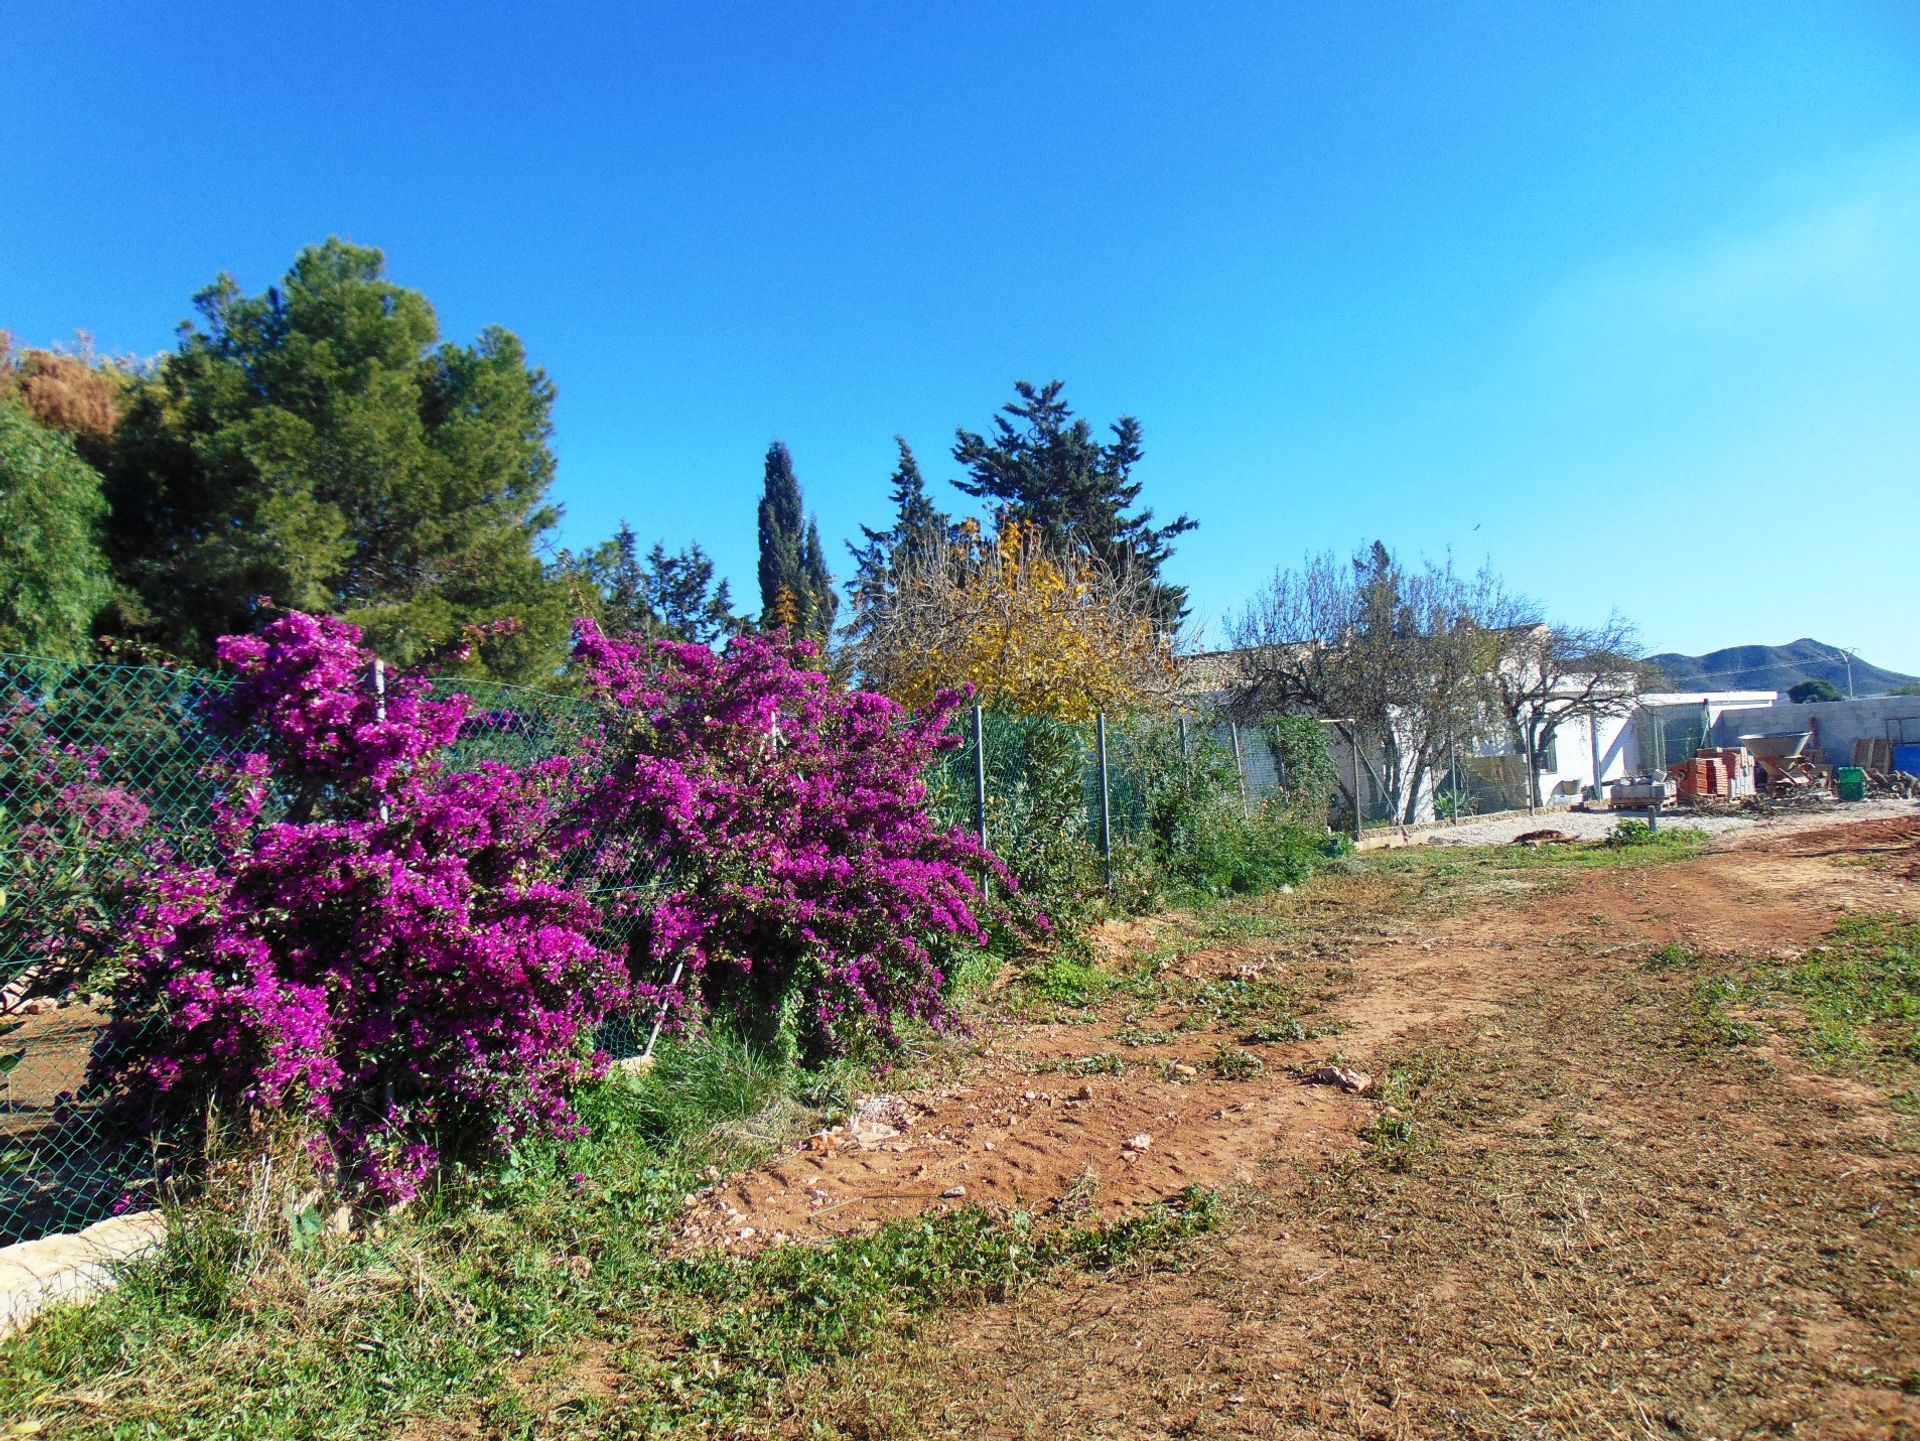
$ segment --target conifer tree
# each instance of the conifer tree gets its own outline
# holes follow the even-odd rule
[[[1087,550],[1112,573],[1142,588],[1159,625],[1171,629],[1185,613],[1186,591],[1161,579],[1174,539],[1198,525],[1186,515],[1156,527],[1151,509],[1132,511],[1142,488],[1130,475],[1142,454],[1140,425],[1126,415],[1112,425],[1113,440],[1102,444],[1062,398],[1063,381],[1055,380],[1042,386],[1016,381],[1017,396],[995,416],[991,437],[959,428],[953,454],[968,474],[954,483],[964,494],[987,501],[1007,519],[1036,527],[1051,548]]]
[[[714,563],[697,541],[682,551],[669,554],[662,543],[656,543],[648,554],[644,578],[645,599],[662,632],[670,639],[714,646],[746,627],[749,622],[733,614],[730,587],[727,579],[714,580]]]
[[[762,627],[789,625],[796,633],[824,640],[830,633],[837,604],[815,521],[805,515],[803,501],[788,448],[778,439],[770,445],[765,459],[763,493],[758,510],[758,574]]]
[[[547,500],[555,463],[547,443],[555,389],[508,330],[489,327],[472,346],[443,342],[427,297],[388,280],[381,252],[335,240],[304,250],[280,284],[252,297],[227,275],[194,298],[199,317],[154,374],[132,387],[106,463],[109,553],[151,618],[151,640],[191,660],[209,659],[215,637],[255,626],[258,600],[341,615],[365,626],[372,648],[401,665],[431,655],[475,622],[518,620],[485,644],[479,665],[501,679],[536,680],[552,675],[565,653],[566,595],[539,552],[559,513]]]
[[[894,509],[893,523],[883,531],[861,526],[864,544],[847,544],[855,565],[855,573],[847,586],[857,609],[880,602],[902,571],[954,537],[954,522],[934,506],[914,454],[904,437],[894,436],[900,457],[891,479],[889,497]]]

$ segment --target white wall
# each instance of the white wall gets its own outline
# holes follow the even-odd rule
[[[1817,739],[1809,744],[1821,747],[1828,765],[1850,765],[1853,741],[1860,738],[1893,739],[1896,744],[1920,744],[1920,696],[1885,696],[1846,701],[1795,704],[1787,702],[1726,713],[1717,718],[1713,731],[1714,745],[1738,745],[1740,735],[1793,731],[1815,731]]]

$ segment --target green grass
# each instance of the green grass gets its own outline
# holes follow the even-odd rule
[[[1207,1063],[1207,1069],[1220,1079],[1230,1081],[1242,1081],[1257,1078],[1265,1072],[1265,1063],[1260,1057],[1237,1047],[1223,1045]]]
[[[1389,1170],[1403,1172],[1411,1169],[1417,1158],[1437,1146],[1426,1120],[1428,1110],[1449,1105],[1449,1067],[1456,1059],[1417,1051],[1400,1062],[1390,1065],[1377,1090],[1382,1109],[1360,1135],[1370,1145],[1372,1160]]]
[[[1650,970],[1695,972],[1687,999],[1691,1037],[1701,1045],[1747,1045],[1760,1038],[1762,1028],[1748,1017],[1764,1015],[1773,1028],[1791,1036],[1807,1059],[1831,1066],[1847,1066],[1891,1083],[1897,1100],[1920,1093],[1920,923],[1897,915],[1867,914],[1844,919],[1820,944],[1791,960],[1711,958],[1675,942],[1662,946],[1649,959]]]
[[[1073,1076],[1106,1075],[1121,1075],[1128,1069],[1126,1059],[1116,1053],[1103,1051],[1076,1058],[1055,1058],[1035,1063],[1031,1068],[1037,1075],[1055,1073]]]
[[[476,1418],[495,1434],[649,1434],[729,1432],[768,1403],[784,1377],[851,1355],[942,1307],[1001,1297],[1061,1268],[1100,1270],[1211,1228],[1217,1215],[1212,1197],[1195,1193],[1122,1223],[1065,1226],[971,1209],[927,1217],[822,1247],[779,1247],[753,1259],[712,1255],[674,1260],[664,1243],[689,1194],[844,1111],[847,1076],[799,1074],[726,1037],[664,1048],[653,1071],[633,1081],[613,1078],[581,1097],[591,1137],[570,1150],[525,1151],[493,1177],[457,1179],[429,1205],[342,1237],[289,1225],[301,1212],[298,1152],[248,1164],[170,1219],[170,1240],[157,1258],[128,1267],[119,1289],[89,1305],[56,1308],[0,1349],[0,1436],[223,1438],[388,1437],[419,1415]],[[619,1359],[611,1395],[578,1397],[533,1378],[564,1375],[594,1349]]]

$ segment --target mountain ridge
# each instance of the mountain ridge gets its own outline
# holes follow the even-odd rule
[[[1802,680],[1826,679],[1845,695],[1848,691],[1848,659],[1844,649],[1805,637],[1781,646],[1745,645],[1728,647],[1695,656],[1672,652],[1649,656],[1646,661],[1658,671],[1657,686],[1676,691],[1715,690],[1775,690],[1783,693]],[[1875,666],[1855,654],[1851,660],[1853,693],[1859,696],[1882,694],[1897,686],[1920,683],[1920,678]]]

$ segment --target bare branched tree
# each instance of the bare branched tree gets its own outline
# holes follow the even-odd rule
[[[1345,564],[1330,553],[1307,557],[1299,569],[1278,571],[1232,628],[1240,654],[1233,704],[1244,718],[1290,710],[1305,710],[1335,724],[1405,823],[1415,818],[1421,798],[1459,744],[1503,732],[1518,753],[1545,756],[1559,726],[1574,718],[1623,714],[1635,704],[1645,676],[1632,626],[1617,616],[1594,628],[1548,624],[1534,602],[1510,592],[1489,569],[1464,578],[1443,562],[1409,571],[1377,542]],[[1342,775],[1343,794],[1355,805],[1351,773]],[[1539,801],[1537,770],[1529,783],[1535,804]]]
[[[1403,822],[1413,820],[1434,769],[1449,755],[1454,742],[1483,730],[1491,719],[1485,673],[1497,661],[1497,640],[1477,619],[1499,589],[1489,574],[1463,579],[1446,563],[1408,572],[1379,542],[1343,563],[1330,552],[1306,558],[1299,570],[1280,569],[1231,627],[1240,663],[1231,703],[1245,717],[1304,710],[1333,724]],[[1360,804],[1350,772],[1340,779],[1348,804]]]
[[[1649,669],[1639,658],[1638,636],[1632,624],[1616,614],[1599,626],[1579,627],[1530,619],[1503,624],[1499,660],[1488,676],[1496,708],[1517,751],[1531,758],[1529,783],[1532,802],[1539,805],[1540,760],[1546,756],[1561,725],[1578,719],[1594,725],[1603,717],[1624,715],[1634,708],[1649,676]]]

